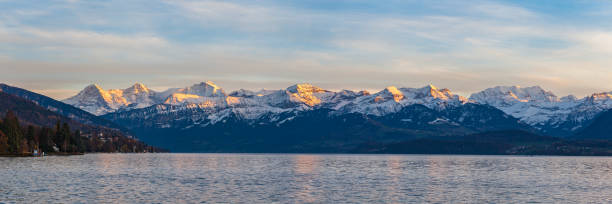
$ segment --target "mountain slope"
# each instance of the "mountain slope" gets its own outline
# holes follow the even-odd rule
[[[122,127],[108,120],[103,119],[83,110],[53,99],[43,95],[39,94],[23,89],[6,85],[7,84],[0,84],[0,91],[5,93],[14,95],[27,100],[31,101],[44,108],[51,111],[75,121],[83,124],[97,126],[102,126],[117,129],[123,129]]]
[[[435,110],[419,104],[407,105],[395,113],[380,116],[323,108],[296,110],[274,113],[265,113],[256,118],[244,118],[239,109],[227,108],[220,110],[207,107],[203,108],[195,106],[190,108],[163,104],[148,108],[109,114],[103,117],[124,125],[146,142],[180,152],[345,152],[366,141],[400,141],[412,138],[459,135],[491,130],[520,129],[530,130],[530,126],[520,123],[517,119],[489,106],[474,104],[466,104],[444,110]]]
[[[27,128],[30,133],[37,135],[27,138],[27,145],[19,147],[23,152],[29,152],[40,147],[42,151],[48,152],[56,152],[60,149],[61,152],[114,152],[118,151],[123,152],[141,152],[146,151],[150,152],[161,151],[159,149],[149,146],[117,129],[100,126],[81,123],[47,109],[30,100],[11,94],[4,92],[0,92],[0,116],[5,116],[10,111],[15,118],[21,123],[21,129],[25,130]],[[64,136],[71,138],[69,142],[62,137],[55,137],[59,128],[54,126],[61,123]],[[74,136],[71,132],[75,131]],[[26,134],[23,131],[21,135]],[[67,146],[70,142],[70,148]],[[75,130],[79,130],[77,134]]]
[[[571,95],[559,98],[550,91],[546,91],[537,86],[524,88],[516,86],[509,87],[505,86],[497,86],[499,87],[490,88],[471,95],[470,100],[476,103],[490,105],[503,111],[538,129],[544,134],[560,136],[570,136],[591,122],[595,116],[605,110],[612,108],[612,94],[608,93],[599,93],[580,99]]]
[[[592,123],[587,126],[579,131],[574,137],[583,139],[587,138],[588,139],[608,139],[608,140],[612,139],[612,109],[600,113],[595,119],[594,119]]]
[[[57,121],[68,122],[70,126],[75,127],[82,127],[82,124],[76,122],[66,117],[53,112],[46,109],[29,100],[10,94],[4,92],[0,92],[0,115],[5,115],[9,110],[14,112],[18,118],[22,119],[21,123],[22,122],[31,125],[50,127],[54,126]]]

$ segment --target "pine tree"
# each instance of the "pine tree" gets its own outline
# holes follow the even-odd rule
[[[28,125],[27,130],[25,135],[25,139],[26,139],[29,146],[30,151],[36,149],[38,145],[37,144],[35,140],[35,131],[36,133],[34,126],[30,125]]]
[[[56,123],[54,131],[54,134],[52,136],[52,140],[55,146],[57,146],[59,149],[61,145],[63,137],[62,137],[60,121],[58,120]]]
[[[63,125],[61,131],[62,143],[62,151],[67,152],[73,151],[69,148],[71,144],[70,142],[72,136],[71,135],[70,128],[67,123],[63,123]]]
[[[73,135],[71,143],[73,143],[75,147],[74,151],[77,152],[84,152],[85,150],[85,144],[83,141],[83,137],[82,139],[81,133],[78,129]]]
[[[0,130],[0,153],[8,153],[9,151],[8,137]]]
[[[2,127],[3,132],[7,135],[8,139],[9,148],[9,152],[14,153],[18,153],[22,149],[20,148],[22,141],[23,135],[20,128],[18,119],[13,112],[9,110],[6,114],[5,118],[3,121],[3,129]]]
[[[49,128],[45,127],[40,131],[39,141],[39,145],[42,151],[45,152],[52,152],[53,150],[53,143],[51,140],[51,136],[53,135],[53,131]]]
[[[18,153],[26,153],[31,151],[29,147],[29,144],[27,139],[23,138],[22,138],[20,142]]]

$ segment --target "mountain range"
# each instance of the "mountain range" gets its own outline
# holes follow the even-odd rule
[[[347,150],[332,146],[340,144],[351,148],[358,143],[374,140],[395,141],[429,136],[474,134],[480,132],[512,129],[559,137],[575,137],[594,121],[600,113],[612,108],[612,95],[608,93],[598,93],[579,99],[571,95],[559,98],[554,94],[539,87],[500,86],[487,89],[473,94],[468,98],[454,94],[448,89],[441,89],[431,85],[418,88],[388,87],[375,93],[348,90],[334,91],[323,89],[310,84],[298,84],[279,90],[263,90],[255,91],[242,89],[228,93],[212,82],[208,81],[181,88],[171,88],[160,92],[149,89],[139,82],[128,88],[105,90],[95,84],[88,86],[76,95],[62,101],[125,127],[153,145],[165,145],[172,150],[185,151],[225,151],[229,145],[225,142],[245,141],[242,147],[234,146],[234,150],[255,151],[253,137],[266,141],[272,137],[288,148],[282,151],[310,151]],[[298,137],[307,138],[313,134],[325,138],[316,140],[308,147],[294,139]],[[182,135],[182,137],[172,136],[172,147],[168,147],[169,135]],[[334,144],[328,148],[323,144]],[[227,138],[221,141],[219,137]]]
[[[104,90],[96,84],[88,86],[76,95],[62,101],[97,115],[101,115],[151,107],[157,105],[170,105],[176,108],[184,108],[215,109],[213,118],[222,119],[222,110],[229,109],[247,119],[258,119],[265,114],[326,108],[336,110],[337,113],[359,113],[380,116],[396,112],[407,105],[420,104],[436,111],[469,103],[492,106],[547,134],[567,136],[585,126],[598,114],[612,107],[612,93],[598,93],[579,99],[571,95],[559,98],[554,94],[539,87],[500,86],[484,90],[473,94],[468,98],[453,94],[449,89],[439,89],[432,85],[419,88],[399,88],[391,86],[372,94],[366,91],[352,91],[348,90],[336,91],[325,90],[310,84],[297,84],[281,90],[269,90],[251,91],[243,89],[228,93],[212,82],[208,81],[183,88],[172,88],[162,92],[156,92],[139,83],[125,89]]]
[[[149,144],[178,152],[331,152],[410,153],[416,151],[438,153],[453,151],[457,153],[492,152],[496,154],[529,154],[537,152],[548,154],[605,155],[609,146],[600,147],[598,143],[583,140],[611,140],[612,99],[610,93],[598,93],[579,99],[572,96],[558,97],[554,94],[539,87],[498,86],[475,93],[468,98],[454,94],[448,89],[441,89],[431,85],[418,88],[389,87],[377,92],[343,90],[339,91],[326,90],[309,84],[297,84],[284,89],[251,91],[243,89],[227,92],[212,82],[208,81],[181,88],[171,88],[164,91],[154,91],[139,83],[125,89],[104,90],[99,85],[91,84],[74,96],[60,101],[16,87],[0,84],[0,112],[12,110],[27,123],[40,126],[48,126],[58,121],[63,121],[83,131],[112,133],[119,136],[132,135]],[[495,138],[506,138],[501,145]],[[521,141],[531,141],[529,148]],[[487,148],[483,144],[497,144]]]

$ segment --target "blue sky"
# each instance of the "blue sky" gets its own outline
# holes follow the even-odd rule
[[[105,1],[53,0],[49,1],[0,0],[0,81],[36,91],[60,99],[73,95],[88,84],[97,83],[106,88],[125,88],[136,82],[141,82],[156,90],[172,87],[183,87],[198,82],[211,80],[227,90],[268,88],[273,89],[285,88],[295,83],[307,82],[329,89],[380,90],[387,86],[420,87],[429,84],[448,88],[457,93],[464,95],[496,85],[539,85],[560,95],[573,94],[582,96],[596,92],[612,91],[612,7],[608,1],[297,1],[187,1],[125,0]]]

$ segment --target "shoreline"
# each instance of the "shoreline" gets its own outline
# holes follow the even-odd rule
[[[530,157],[602,157],[612,157],[612,154],[594,154],[590,155],[586,154],[484,154],[442,153],[366,153],[348,152],[344,153],[332,152],[327,153],[317,152],[149,152],[145,153],[139,152],[135,153],[109,152],[86,152],[82,153],[78,152],[74,152],[68,153],[64,152],[46,153],[43,155],[32,155],[31,153],[19,154],[0,154],[0,158],[3,157],[34,157],[57,156],[73,156],[89,154],[233,154],[256,155],[273,155],[277,154],[282,155],[282,154],[309,155],[369,155],[373,156],[384,155],[404,155],[427,156],[499,156],[507,156]]]
[[[31,153],[23,153],[21,154],[0,154],[0,157],[43,157],[43,155],[34,155]],[[44,157],[45,156],[66,156],[79,155],[83,155],[86,153],[74,152],[67,153],[65,152],[60,152],[58,153],[45,153]]]

